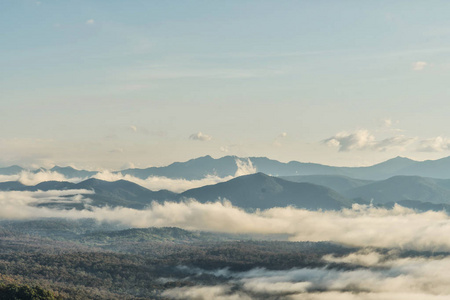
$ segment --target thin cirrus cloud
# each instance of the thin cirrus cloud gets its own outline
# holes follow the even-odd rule
[[[392,137],[387,138],[380,140],[376,140],[375,136],[365,129],[362,129],[352,133],[345,132],[341,132],[323,141],[327,145],[333,147],[337,147],[339,152],[344,152],[358,150],[363,150],[384,151],[388,150],[392,148],[403,148],[415,141],[415,138],[410,138],[403,135],[399,135]]]
[[[189,137],[189,139],[199,141],[210,141],[212,138],[212,136],[205,134],[201,132],[196,133],[192,134]]]

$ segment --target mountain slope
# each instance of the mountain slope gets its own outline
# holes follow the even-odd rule
[[[362,167],[338,167],[312,163],[306,163],[295,161],[291,161],[286,163],[264,157],[259,157],[241,158],[234,156],[226,156],[221,158],[215,159],[210,156],[205,156],[182,162],[176,162],[166,166],[141,169],[136,168],[123,170],[115,173],[121,173],[124,175],[131,175],[143,179],[153,176],[162,176],[170,178],[181,178],[189,180],[196,180],[201,179],[208,175],[215,175],[221,177],[234,176],[238,170],[237,161],[246,162],[249,160],[257,171],[274,176],[324,175],[337,175],[366,180],[382,180],[399,175],[411,175],[435,178],[450,178],[450,157],[443,158],[438,160],[420,161],[416,161],[402,157],[397,157],[372,166]],[[82,170],[77,170],[70,167],[59,167],[57,166],[49,170],[41,168],[31,172],[37,173],[41,171],[51,171],[60,173],[69,178],[85,178],[93,175],[97,172]],[[13,175],[18,174],[25,169],[17,166],[12,166],[5,168],[0,168],[0,175]]]
[[[395,176],[385,180],[379,181],[363,186],[355,188],[344,193],[344,195],[350,198],[355,198],[360,197],[366,200],[373,200],[373,203],[380,204],[391,202],[398,202],[402,200],[415,200],[424,202],[439,203],[445,203],[450,204],[450,189],[446,188],[447,181],[433,179],[416,176]]]
[[[416,163],[403,168],[397,172],[400,175],[413,175],[417,176],[437,178],[446,179],[450,179],[450,157],[446,157],[436,160],[429,160],[421,162]]]
[[[210,156],[204,156],[184,162],[176,162],[164,167],[154,167],[143,169],[128,169],[120,171],[123,175],[131,175],[143,179],[147,178],[150,176],[162,176],[170,178],[182,178],[190,180],[196,180],[204,178],[205,176],[214,174],[220,177],[224,177],[233,175],[237,172],[236,157],[232,156],[227,156],[217,159],[215,159]]]
[[[98,172],[94,171],[78,170],[68,166],[69,167],[64,167],[54,166],[54,167],[50,169],[50,171],[55,172],[57,172],[63,175],[67,178],[86,178],[94,175]]]
[[[331,209],[334,210],[352,206],[350,201],[336,192],[328,188],[308,183],[300,183],[287,181],[279,178],[269,176],[262,173],[257,173],[236,178],[229,181],[212,185],[189,190],[182,193],[180,198],[194,198],[201,202],[215,201],[220,198],[225,198],[231,201],[234,206],[245,208],[262,209],[266,209],[274,207],[283,207],[291,205],[296,207],[314,210],[323,209],[327,210]]]
[[[374,181],[357,179],[339,175],[299,175],[297,176],[285,176],[279,177],[285,180],[295,182],[306,182],[327,187],[332,189],[340,193],[342,193],[348,190],[368,184]]]
[[[15,175],[19,173],[24,170],[22,167],[15,165],[12,166],[0,168],[0,175]]]
[[[151,204],[152,201],[158,201],[171,200],[175,199],[177,194],[166,190],[157,191],[155,192],[147,189],[134,183],[122,180],[111,182],[91,178],[76,184],[69,182],[48,181],[40,183],[34,186],[26,186],[16,182],[6,182],[0,185],[0,190],[5,191],[30,191],[69,190],[92,190],[95,194],[83,194],[84,197],[92,200],[90,205],[99,207],[108,206],[115,207],[120,206],[138,209],[142,209]],[[54,201],[46,203],[42,203],[38,205],[50,207],[72,209],[70,208],[84,209],[83,203],[77,202],[60,203]]]

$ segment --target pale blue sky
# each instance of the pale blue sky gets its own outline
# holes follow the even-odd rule
[[[432,159],[450,155],[450,100],[450,1],[131,1],[5,0],[0,2],[0,152],[0,165],[47,165],[56,164],[90,168],[118,168],[131,164],[141,167],[164,164],[208,154],[217,157],[225,155],[266,156],[284,161],[295,160],[341,165],[362,165],[375,163],[399,155],[417,159]]]

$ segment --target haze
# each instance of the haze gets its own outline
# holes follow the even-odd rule
[[[218,2],[200,1],[178,2],[144,1],[89,1],[17,0],[0,3],[0,83],[2,108],[0,112],[0,165],[44,166],[69,165],[87,169],[159,166],[204,155],[264,156],[283,161],[293,160],[343,166],[370,165],[399,155],[418,160],[433,159],[448,156],[449,141],[448,100],[450,35],[448,13],[450,5],[447,1],[337,1],[224,1]]]

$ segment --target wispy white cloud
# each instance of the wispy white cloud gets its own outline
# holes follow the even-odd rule
[[[337,149],[343,152],[347,151],[360,150],[364,150],[385,151],[392,148],[401,148],[401,149],[415,141],[415,138],[410,138],[403,135],[399,135],[392,137],[387,138],[380,140],[376,140],[375,136],[365,129],[360,129],[355,132],[351,133],[345,132],[341,132],[332,137],[328,138],[323,141],[327,146],[339,148]]]
[[[450,139],[440,136],[437,137],[420,141],[419,146],[417,150],[423,152],[440,152],[448,150],[450,150]]]
[[[92,25],[96,22],[95,21],[94,19],[90,19],[85,22],[87,25]]]
[[[191,134],[189,137],[189,139],[193,140],[202,141],[209,141],[213,138],[209,135],[205,134],[201,132],[199,132],[197,133]]]
[[[154,191],[163,190],[163,189],[179,193],[191,189],[226,181],[230,180],[236,177],[256,173],[257,170],[249,159],[245,160],[236,159],[237,171],[233,176],[220,177],[216,175],[208,175],[201,179],[196,180],[174,179],[161,176],[151,176],[145,179],[138,178],[127,174],[123,175],[120,173],[114,173],[107,171],[100,172],[92,177],[102,180],[109,181],[126,180],[137,184]]]
[[[441,300],[450,298],[450,290],[448,283],[450,276],[446,271],[450,266],[450,257],[409,257],[403,258],[390,254],[382,254],[372,251],[364,250],[365,253],[353,253],[345,257],[325,257],[326,262],[345,263],[355,265],[356,269],[312,268],[295,268],[288,270],[270,270],[259,268],[244,272],[232,272],[227,269],[208,271],[200,269],[192,270],[186,269],[197,275],[206,274],[221,277],[223,283],[215,286],[198,286],[178,288],[166,290],[163,295],[172,299],[183,299],[182,294],[189,295],[188,299],[208,299],[212,292],[215,297],[227,297],[223,299],[240,299],[255,294],[264,295],[270,297],[286,299],[310,299],[371,300]],[[228,278],[224,283],[223,277]]]

